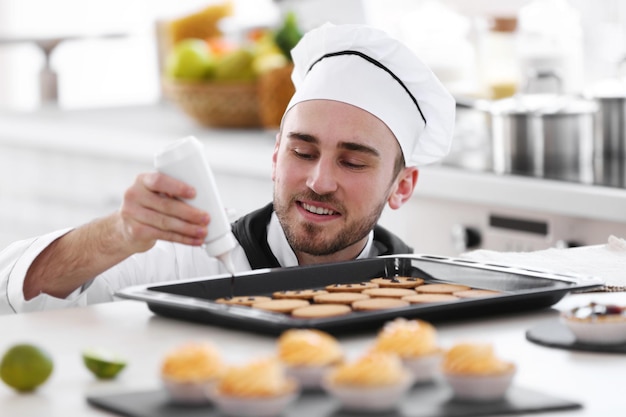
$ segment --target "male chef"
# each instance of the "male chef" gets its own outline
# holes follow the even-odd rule
[[[237,272],[264,267],[284,267],[332,262],[411,252],[411,248],[377,223],[385,205],[397,210],[412,196],[418,177],[418,167],[438,161],[448,153],[454,128],[455,102],[428,67],[423,64],[408,47],[379,30],[365,25],[338,25],[326,24],[307,33],[292,52],[295,67],[292,76],[296,91],[285,111],[272,156],[273,203],[241,218],[232,227],[239,244],[230,254]],[[158,172],[142,173],[126,192],[120,210],[82,226],[14,243],[0,254],[0,313],[22,312],[83,305],[114,300],[116,290],[132,285],[220,274],[225,272],[223,265],[202,249],[210,215],[181,201],[193,197],[196,191],[190,186]]]

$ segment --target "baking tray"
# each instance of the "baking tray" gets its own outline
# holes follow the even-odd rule
[[[463,318],[545,308],[557,302],[569,292],[587,290],[602,287],[605,283],[596,277],[561,274],[548,271],[485,263],[456,258],[440,256],[411,254],[407,255],[395,255],[337,263],[298,267],[262,269],[231,275],[221,275],[129,287],[116,293],[121,298],[145,301],[151,311],[159,315],[185,320],[264,333],[277,334],[289,328],[315,328],[331,332],[370,329],[396,317],[415,318],[432,321]],[[475,288],[499,291],[499,295],[473,299],[462,299],[444,303],[418,304],[393,309],[352,313],[342,316],[311,319],[299,319],[286,314],[268,312],[248,307],[216,303],[219,298],[233,296],[270,295],[277,291],[322,288],[328,285],[363,282],[381,276],[389,277],[394,275],[421,277],[428,283],[459,283]]]

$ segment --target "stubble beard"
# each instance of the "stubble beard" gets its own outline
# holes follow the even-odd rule
[[[378,222],[385,205],[385,200],[375,207],[363,218],[346,224],[332,236],[326,236],[325,227],[320,225],[308,222],[297,222],[289,217],[289,208],[295,206],[297,200],[303,200],[324,203],[333,203],[333,197],[326,195],[318,195],[314,193],[305,193],[291,197],[288,202],[281,201],[274,189],[274,209],[290,246],[296,253],[300,252],[315,256],[326,256],[331,255],[352,245],[365,238]]]

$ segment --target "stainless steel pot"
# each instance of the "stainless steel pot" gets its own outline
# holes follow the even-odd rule
[[[509,98],[494,101],[461,97],[457,97],[457,106],[473,108],[485,113],[492,147],[491,152],[494,171],[501,174],[515,174],[570,181],[589,184],[595,181],[597,166],[597,140],[601,137],[602,129],[600,122],[600,107],[597,101],[580,96],[560,93],[561,83],[557,74],[551,71],[529,74],[523,91]],[[555,86],[556,93],[545,92],[545,81],[549,79]],[[544,88],[540,92],[528,93],[536,90],[536,82],[544,82]]]
[[[594,179],[594,140],[600,135],[599,106],[595,101],[571,95],[541,93],[539,94],[518,94],[513,97],[492,102],[489,107],[490,125],[494,170],[499,173],[509,173],[585,183],[592,183]]]
[[[601,81],[591,86],[585,93],[586,97],[597,101],[600,107],[602,134],[595,144],[596,158],[596,169],[595,174],[599,183],[609,186],[626,188],[626,78],[615,78]]]

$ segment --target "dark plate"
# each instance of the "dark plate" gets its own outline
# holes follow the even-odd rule
[[[575,338],[574,334],[570,331],[568,327],[556,320],[547,322],[537,325],[526,332],[526,338],[530,341],[537,344],[549,347],[558,348],[569,350],[608,353],[626,353],[626,343],[614,344],[597,344],[578,342]]]
[[[553,305],[569,292],[601,287],[604,283],[597,278],[557,274],[551,272],[480,263],[461,259],[426,255],[396,255],[392,256],[313,266],[256,270],[235,275],[233,288],[231,277],[226,275],[199,278],[130,287],[116,293],[119,297],[145,301],[153,312],[160,315],[191,321],[238,328],[258,332],[276,334],[293,327],[316,328],[330,332],[371,328],[396,317],[417,318],[433,321],[543,308]],[[429,283],[458,283],[474,288],[494,290],[501,293],[495,296],[473,299],[463,299],[445,303],[415,304],[406,307],[368,312],[354,312],[344,316],[314,319],[298,319],[285,314],[267,312],[252,308],[220,304],[214,301],[226,296],[270,295],[277,291],[322,288],[328,285],[367,281],[375,277],[395,275],[422,277]]]
[[[337,402],[322,392],[306,392],[281,415],[288,417],[355,417],[367,414],[382,417],[462,417],[504,415],[555,411],[576,410],[583,406],[579,403],[552,396],[548,394],[520,387],[512,386],[504,399],[490,402],[471,402],[454,400],[448,388],[435,384],[427,384],[413,389],[395,410],[375,413],[367,413],[342,410]],[[187,406],[174,404],[169,401],[166,393],[160,390],[87,396],[87,401],[94,406],[128,417],[168,417],[172,416],[183,417],[211,417],[224,416],[213,406]]]

